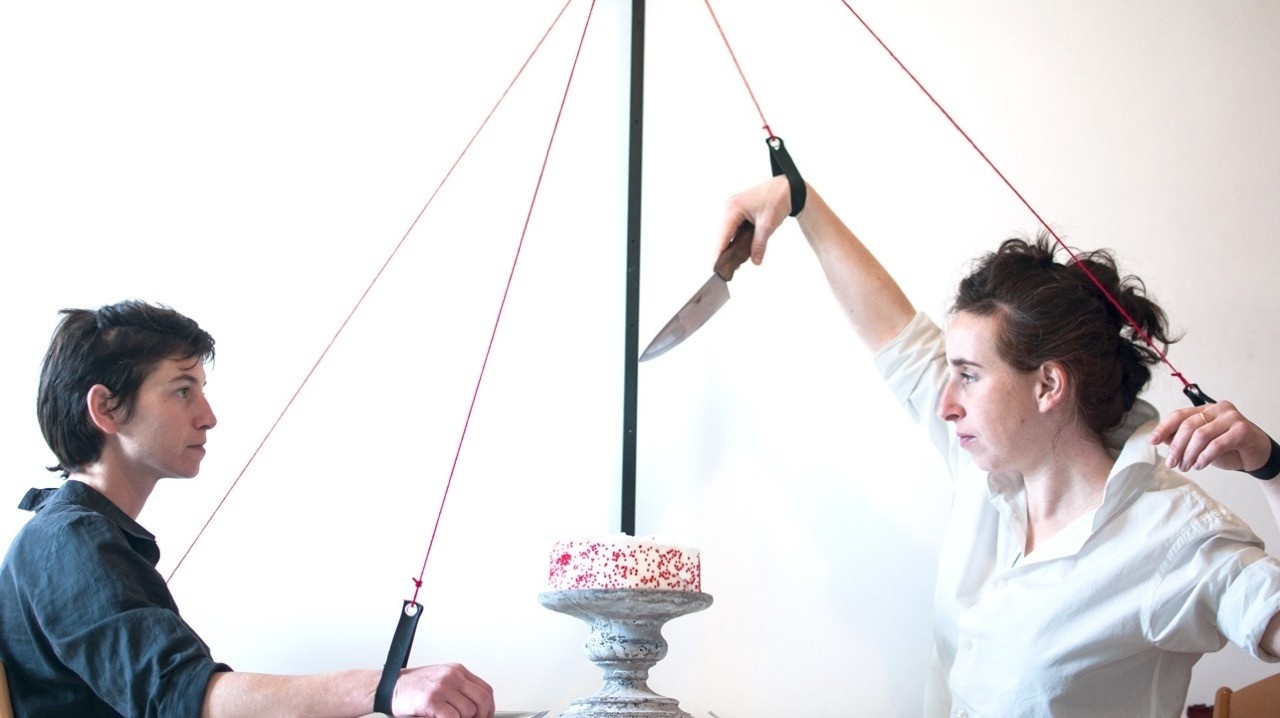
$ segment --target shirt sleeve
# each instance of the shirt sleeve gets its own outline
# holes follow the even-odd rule
[[[903,330],[874,356],[874,362],[891,392],[906,410],[911,419],[925,429],[930,441],[941,454],[954,474],[959,450],[954,434],[945,421],[937,416],[937,406],[946,375],[945,342],[941,329],[923,312],[918,312]]]
[[[1224,507],[1210,503],[1190,521],[1172,544],[1154,578],[1153,589],[1143,614],[1145,632],[1153,643],[1168,650],[1206,652],[1218,650],[1229,640],[1260,660],[1271,662],[1280,661],[1260,646],[1263,634],[1270,620],[1280,609],[1280,561],[1266,553],[1261,542],[1245,523]]]
[[[151,718],[198,718],[210,675],[230,668],[214,661],[202,640],[180,617],[167,587],[154,567],[131,547],[119,529],[99,514],[82,514],[50,526],[47,531],[24,542],[33,579],[27,589],[26,603],[30,608],[31,625],[54,658],[80,677],[101,699],[123,715]]]

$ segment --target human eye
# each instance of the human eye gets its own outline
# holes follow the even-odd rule
[[[176,390],[176,395],[181,398],[185,399],[189,397],[191,391],[190,387],[181,387]]]

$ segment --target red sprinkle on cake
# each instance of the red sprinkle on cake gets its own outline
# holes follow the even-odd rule
[[[701,592],[700,556],[698,550],[662,544],[646,539],[619,534],[605,539],[557,541],[552,548],[550,557],[549,590],[608,589],[647,589]]]

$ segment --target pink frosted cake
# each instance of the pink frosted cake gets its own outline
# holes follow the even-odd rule
[[[649,539],[635,538],[622,534],[602,539],[557,541],[552,548],[550,557],[549,590],[606,589],[644,589],[701,592],[700,556],[698,550],[661,544]]]

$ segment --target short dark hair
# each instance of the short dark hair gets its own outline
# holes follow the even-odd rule
[[[67,476],[99,459],[105,438],[91,422],[86,407],[87,392],[99,383],[112,392],[112,410],[122,410],[122,420],[127,420],[134,407],[139,387],[160,361],[168,358],[189,359],[198,357],[206,363],[214,358],[214,339],[194,321],[168,307],[131,299],[94,310],[64,309],[43,361],[37,399],[37,412],[42,434],[59,462],[48,470]]]
[[[1043,231],[1033,242],[1015,238],[1004,241],[998,250],[980,258],[974,271],[960,283],[952,311],[998,317],[1000,326],[997,350],[1001,358],[1020,371],[1031,371],[1052,360],[1062,364],[1074,383],[1074,400],[1084,422],[1099,436],[1119,426],[1150,379],[1150,366],[1162,360],[1159,353],[1144,341],[1077,263],[1087,269],[1162,351],[1178,339],[1169,337],[1165,312],[1147,296],[1144,283],[1135,276],[1121,276],[1115,259],[1105,250],[1075,254],[1077,259],[1058,264],[1055,257],[1057,246]]]

